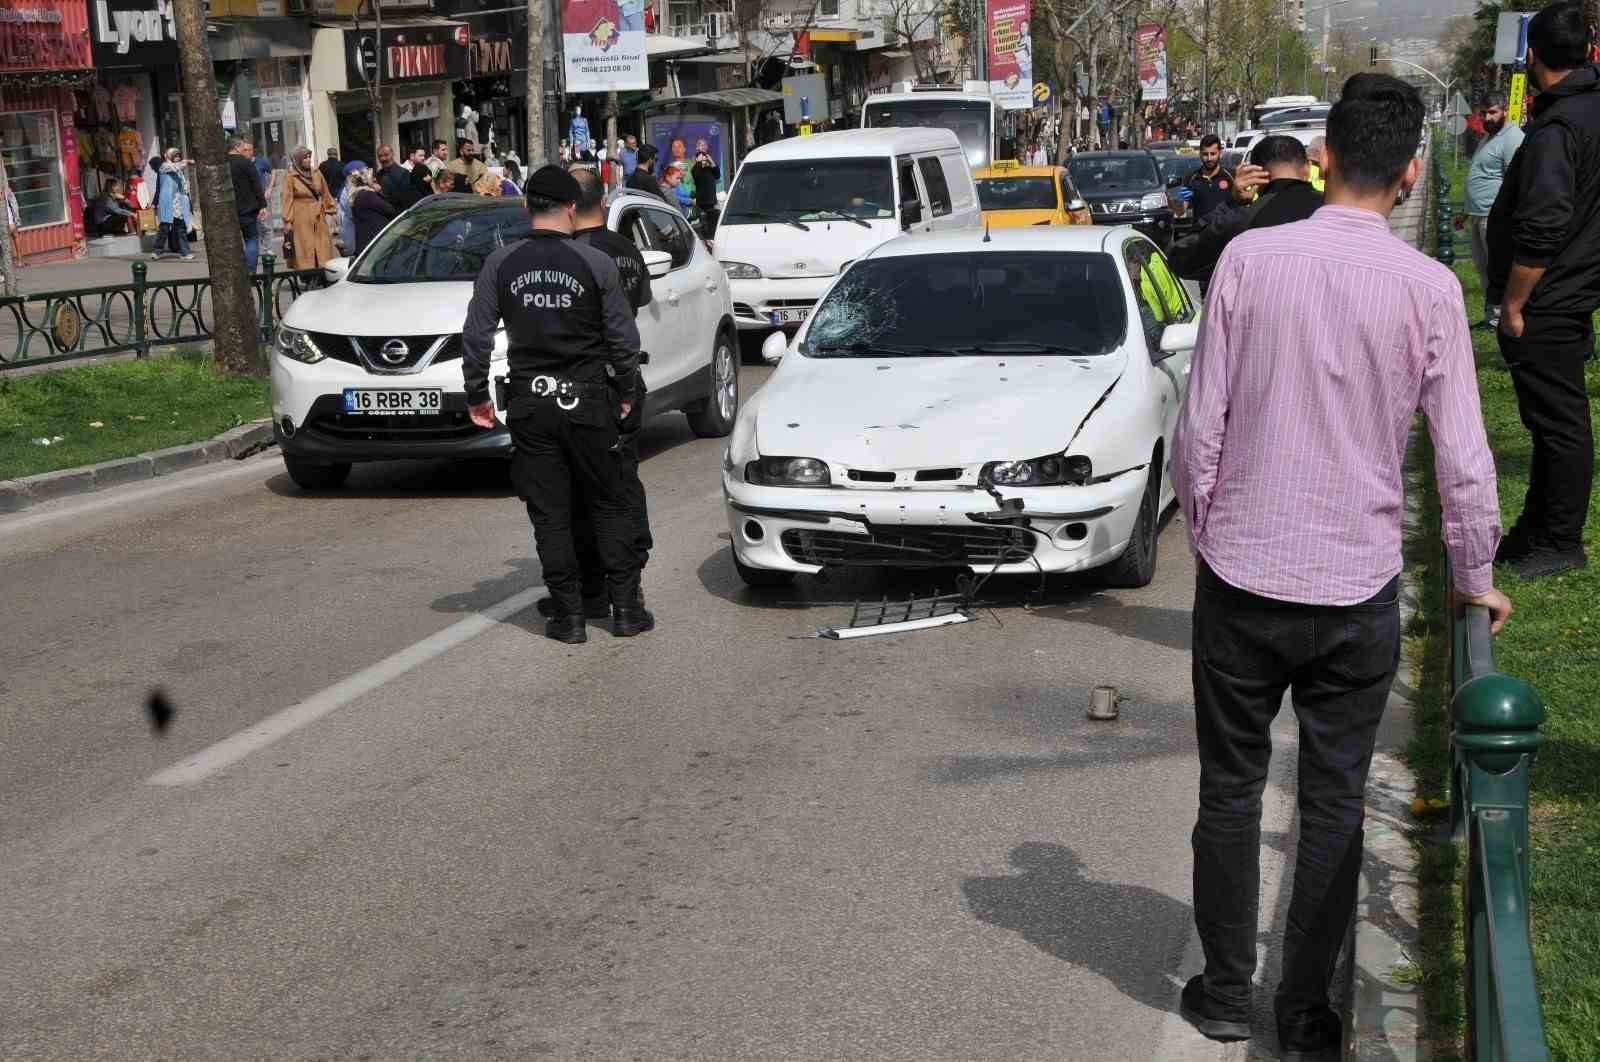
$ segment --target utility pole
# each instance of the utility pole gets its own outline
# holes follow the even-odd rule
[[[547,157],[545,129],[544,73],[545,37],[545,13],[543,0],[531,0],[527,6],[527,47],[528,61],[526,93],[527,149],[527,169],[529,173],[545,164]]]
[[[385,53],[382,41],[381,0],[361,0],[353,14],[359,38],[360,22],[360,7],[367,4],[371,6],[375,25],[374,38],[376,58],[368,84],[369,102],[373,125],[373,159],[376,159],[377,146],[384,142],[381,117],[382,109],[381,90],[382,70]]]
[[[218,365],[226,372],[239,375],[260,374],[264,368],[256,308],[251,282],[245,270],[243,236],[237,219],[211,55],[208,44],[202,0],[175,0],[173,5],[181,57],[181,70],[196,173],[196,189],[204,222],[214,318],[214,353]]]
[[[1210,39],[1211,15],[1211,0],[1204,0],[1201,84],[1201,94],[1199,120],[1202,136],[1209,132],[1208,123]]]

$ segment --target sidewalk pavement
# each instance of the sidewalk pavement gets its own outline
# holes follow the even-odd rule
[[[19,294],[25,295],[43,292],[132,283],[131,265],[135,262],[144,262],[148,267],[147,279],[151,281],[202,278],[209,277],[209,267],[205,245],[197,242],[192,248],[195,260],[186,262],[173,256],[157,260],[148,254],[90,258],[26,267],[17,272]]]

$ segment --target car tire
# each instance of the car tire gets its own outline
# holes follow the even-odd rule
[[[304,490],[330,490],[338,487],[346,480],[353,466],[348,462],[322,463],[311,462],[285,456],[284,462],[287,473],[295,484]]]
[[[741,561],[736,551],[730,545],[730,553],[736,572],[744,583],[751,588],[760,589],[780,588],[794,583],[795,573],[754,568],[748,566]]]
[[[1161,474],[1159,455],[1152,462],[1138,516],[1127,548],[1119,558],[1103,570],[1103,580],[1106,585],[1116,588],[1143,588],[1153,580],[1156,567],[1160,526],[1159,498]]]
[[[699,408],[686,411],[690,428],[700,438],[726,437],[732,431],[739,407],[739,346],[726,329],[717,333],[710,364],[711,380],[709,394]]]

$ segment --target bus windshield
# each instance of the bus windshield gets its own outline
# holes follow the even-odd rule
[[[949,129],[955,133],[967,156],[969,165],[975,168],[988,165],[992,155],[993,125],[993,105],[989,100],[914,99],[867,103],[865,108],[863,128],[920,127]]]

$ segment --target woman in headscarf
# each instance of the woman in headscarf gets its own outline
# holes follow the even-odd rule
[[[330,193],[335,195],[337,203],[337,234],[334,238],[336,245],[347,255],[354,255],[355,229],[352,214],[353,198],[358,188],[353,182],[354,175],[368,168],[364,161],[354,160],[343,166],[337,188],[330,188]]]
[[[374,179],[373,170],[364,168],[351,175],[347,180],[351,191],[351,214],[353,225],[353,239],[349,254],[353,257],[359,255],[388,223],[399,214],[399,209],[382,192],[378,181]]]
[[[312,153],[308,147],[296,147],[291,157],[291,166],[284,184],[282,207],[285,260],[289,269],[307,269],[319,267],[336,256],[327,221],[328,216],[337,212],[337,206],[322,176],[312,164]]]
[[[152,258],[159,259],[169,253],[177,255],[184,261],[193,260],[187,235],[191,224],[189,198],[186,175],[182,162],[182,152],[173,146],[164,153],[157,180],[156,204],[159,226]]]

